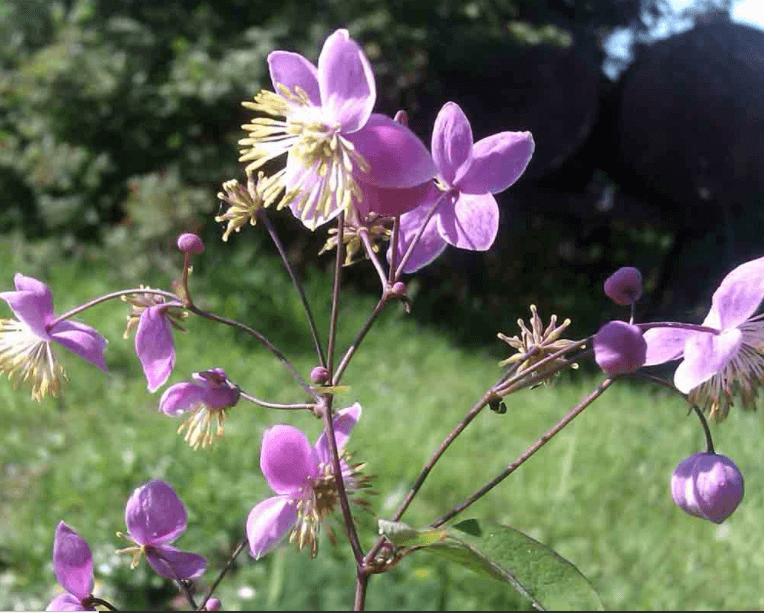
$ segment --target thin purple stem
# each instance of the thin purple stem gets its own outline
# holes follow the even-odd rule
[[[290,404],[274,403],[259,399],[251,395],[241,392],[240,394],[241,398],[245,399],[253,403],[266,408],[281,410],[313,410],[315,406],[314,404],[304,403],[296,403]]]
[[[359,238],[360,237],[367,255],[372,262],[378,273],[382,286],[384,292],[388,282],[387,274],[384,269],[372,245],[366,228],[360,228],[358,231]]]
[[[507,468],[461,503],[431,524],[432,528],[437,528],[464,510],[487,493],[517,469],[550,440],[606,390],[613,382],[613,378],[606,378],[597,388],[590,393],[555,425],[543,435],[533,444],[514,462],[507,466]]]
[[[354,607],[354,611],[363,611],[365,608],[366,591],[370,575],[364,572],[360,572],[357,574]]]
[[[400,232],[400,214],[394,217],[390,247],[391,253],[388,275],[388,282],[391,286],[394,283],[398,256],[398,240]]]
[[[223,569],[221,571],[216,579],[210,587],[197,610],[203,610],[214,591],[228,572],[236,559],[246,545],[248,541],[246,536],[241,543],[237,547]]]
[[[326,366],[326,360],[309,303],[303,287],[294,269],[289,261],[285,250],[273,227],[265,210],[261,210],[258,214],[259,218],[262,219],[267,230],[279,253],[283,263],[291,278],[300,297],[306,316],[318,357],[321,366]]]
[[[344,258],[344,212],[341,212],[338,217],[337,234],[337,249],[333,284],[332,301],[332,305],[327,353],[328,355],[327,368],[331,376],[333,371],[337,324],[338,322],[339,300],[341,280],[341,274]]]
[[[332,380],[332,386],[338,385],[342,375],[347,367],[354,354],[357,350],[365,336],[371,328],[374,322],[381,312],[388,300],[388,294],[386,290],[357,334],[354,340],[347,350],[336,370]]]
[[[193,305],[188,310],[204,318],[236,328],[252,336],[267,348],[282,364],[292,375],[295,380],[314,400],[319,401],[320,396],[303,378],[288,359],[264,336],[255,330],[239,322],[204,311]]]
[[[359,573],[363,563],[363,551],[358,536],[352,515],[342,473],[342,469],[335,434],[332,415],[332,407],[331,396],[327,395],[325,397],[325,402],[323,414],[324,418],[324,430],[327,435],[327,439],[329,443],[335,480],[337,488],[337,492],[350,543],[357,565],[357,570]]]
[[[431,220],[437,209],[443,201],[445,197],[449,192],[443,192],[436,200],[416,234],[414,239],[408,247],[401,261],[395,270],[395,274],[394,281],[397,281],[403,273],[404,268],[413,253],[414,249],[424,232],[427,225]]]
[[[112,299],[126,295],[139,294],[151,294],[161,296],[177,302],[178,298],[175,294],[162,290],[157,290],[146,288],[139,288],[135,289],[130,289],[113,292],[97,298],[72,309],[56,318],[48,325],[49,329],[62,321],[74,316],[87,309]]]
[[[495,394],[492,390],[488,390],[483,395],[451,432],[441,444],[422,469],[415,482],[409,491],[406,497],[394,515],[391,521],[398,521],[405,512],[423,484],[425,480],[437,462],[450,445],[456,438],[482,410],[492,400],[497,398]]]
[[[700,332],[709,333],[717,335],[721,333],[721,330],[701,325],[688,323],[676,322],[651,322],[647,323],[640,323],[635,325],[644,332],[650,329],[657,328],[670,328],[683,329]]]

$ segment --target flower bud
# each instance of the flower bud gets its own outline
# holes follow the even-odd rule
[[[607,296],[617,304],[626,306],[632,304],[638,300],[642,293],[642,276],[639,270],[633,267],[622,267],[610,276],[604,283],[604,290]]]
[[[203,252],[205,248],[203,243],[200,237],[192,233],[184,233],[178,237],[177,245],[180,251],[184,253],[188,253],[199,254]]]
[[[671,491],[674,502],[688,514],[717,523],[721,523],[734,512],[744,496],[744,478],[734,463],[724,455],[700,452],[693,455],[680,462],[671,477]]]
[[[218,611],[221,605],[220,600],[216,598],[211,598],[207,600],[204,609],[206,611]]]
[[[406,287],[404,283],[400,281],[396,281],[392,286],[390,291],[393,296],[400,297],[404,296],[406,291]]]
[[[595,336],[593,344],[596,362],[605,373],[612,376],[633,372],[645,364],[646,358],[647,344],[643,337],[641,330],[636,326],[616,319],[604,325]]]
[[[310,374],[310,378],[312,382],[320,385],[329,382],[329,372],[327,368],[322,366],[317,366],[312,369]]]

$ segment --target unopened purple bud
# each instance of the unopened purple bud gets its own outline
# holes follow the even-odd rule
[[[633,267],[622,267],[610,276],[604,283],[604,290],[607,296],[617,304],[626,306],[634,303],[638,300],[642,293],[642,276],[639,270]]]
[[[645,364],[646,358],[647,344],[643,337],[641,330],[637,326],[616,320],[605,324],[595,336],[593,344],[596,362],[605,373],[612,376],[633,372]]]
[[[220,600],[216,598],[211,598],[207,600],[204,609],[206,611],[218,611],[221,605]]]
[[[393,120],[405,126],[408,126],[408,113],[404,110],[400,110],[396,112]]]
[[[200,237],[192,233],[184,233],[178,237],[177,245],[180,251],[184,253],[188,253],[199,254],[203,252],[205,248],[203,243]]]
[[[717,523],[721,523],[732,514],[744,497],[744,479],[736,465],[728,457],[718,454],[701,452],[693,455],[680,462],[671,477],[671,491],[674,502],[688,514]]]
[[[310,374],[310,378],[313,383],[320,384],[326,384],[329,380],[330,374],[327,368],[323,366],[317,366],[312,369]]]
[[[397,297],[405,296],[406,287],[404,283],[399,280],[392,285],[391,290],[391,294]]]

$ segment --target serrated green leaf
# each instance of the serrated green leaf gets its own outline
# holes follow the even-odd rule
[[[455,525],[441,541],[422,547],[426,551],[451,560],[475,571],[509,583],[538,609],[565,610],[603,610],[603,606],[595,589],[582,573],[570,562],[545,545],[510,527],[471,519]]]

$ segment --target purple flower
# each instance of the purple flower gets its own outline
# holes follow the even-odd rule
[[[670,484],[674,502],[688,514],[717,523],[721,523],[732,514],[744,497],[744,482],[742,474],[733,462],[725,456],[713,453],[696,453],[679,463],[672,475]]]
[[[593,345],[596,362],[605,373],[612,376],[633,372],[644,365],[647,346],[641,331],[637,326],[616,320],[605,324],[594,337]]]
[[[53,551],[53,561],[54,571],[59,584],[67,591],[52,600],[46,610],[51,611],[96,611],[90,601],[94,584],[92,553],[85,539],[81,537],[64,522],[60,521],[56,529]]]
[[[706,327],[714,329],[716,334],[681,328],[652,328],[643,333],[647,344],[646,365],[659,364],[676,359],[683,358],[674,375],[676,389],[689,394],[689,401],[697,405],[719,420],[727,416],[735,390],[739,391],[745,408],[754,408],[756,395],[764,374],[764,326],[761,315],[752,317],[764,297],[764,257],[740,265],[725,277],[713,295],[711,308],[703,323]]]
[[[237,404],[241,395],[240,388],[231,382],[222,368],[216,368],[194,373],[191,375],[195,381],[186,381],[171,385],[160,398],[159,409],[166,414],[175,417],[187,412],[192,413],[178,429],[178,434],[187,429],[185,440],[194,448],[208,446],[223,435],[223,428],[227,409]]]
[[[509,187],[521,176],[528,164],[534,149],[534,142],[530,132],[500,132],[474,143],[470,124],[459,105],[448,101],[439,112],[433,130],[431,150],[439,174],[438,189],[432,188],[427,198],[419,207],[401,217],[401,230],[398,248],[401,254],[405,253],[436,202],[442,199],[404,268],[404,272],[413,272],[433,261],[449,244],[464,249],[484,251],[492,245],[498,230],[499,207],[493,195]]]
[[[36,279],[17,273],[14,278],[15,291],[0,293],[0,297],[7,302],[17,319],[0,319],[0,373],[6,372],[11,379],[16,378],[15,385],[21,380],[32,379],[32,397],[39,401],[48,393],[54,396],[58,395],[60,384],[59,376],[66,377],[63,368],[58,362],[51,346],[52,341],[59,344],[106,372],[108,372],[103,355],[108,341],[92,327],[67,320],[55,321],[52,296],[47,286]]]
[[[172,328],[185,331],[179,322],[185,319],[187,315],[179,302],[166,302],[163,296],[150,293],[133,296],[123,297],[124,301],[129,302],[132,306],[124,336],[127,338],[132,329],[136,329],[135,340],[135,350],[144,371],[147,381],[147,388],[151,394],[164,384],[173,370],[175,362],[175,352]]]
[[[317,552],[317,539],[321,522],[339,501],[328,440],[323,433],[313,447],[301,431],[289,425],[276,425],[265,431],[262,443],[260,465],[268,484],[277,495],[258,503],[249,514],[246,525],[251,555],[257,559],[267,554],[289,531],[300,549],[308,543],[313,557]],[[334,415],[333,423],[338,449],[342,452],[351,431],[361,414],[361,406],[356,403]],[[368,486],[368,478],[358,475],[362,466],[349,464],[347,453],[342,453],[341,462],[345,487],[349,495]],[[358,503],[362,505],[366,502],[358,499]]]
[[[408,128],[382,115],[372,113],[376,98],[376,85],[370,64],[360,46],[350,38],[347,30],[339,29],[327,38],[318,60],[318,68],[300,54],[277,50],[268,56],[270,74],[275,92],[262,91],[256,95],[255,102],[244,102],[245,107],[271,116],[253,119],[245,128],[250,135],[242,140],[241,161],[249,162],[246,169],[249,174],[274,158],[287,154],[286,168],[273,175],[266,201],[270,204],[282,188],[285,192],[277,207],[289,206],[294,214],[311,230],[352,207],[363,198],[357,181],[362,180],[382,188],[406,188],[423,183],[434,176],[434,165],[423,144]],[[283,121],[272,117],[285,117]]]
[[[134,490],[127,503],[124,515],[129,535],[117,534],[138,545],[120,550],[116,553],[132,553],[134,557],[130,568],[136,568],[141,556],[145,554],[149,563],[156,572],[167,578],[175,580],[198,578],[204,571],[206,566],[206,559],[200,555],[182,551],[168,544],[174,541],[186,528],[186,510],[171,485],[159,480],[153,480]]]

